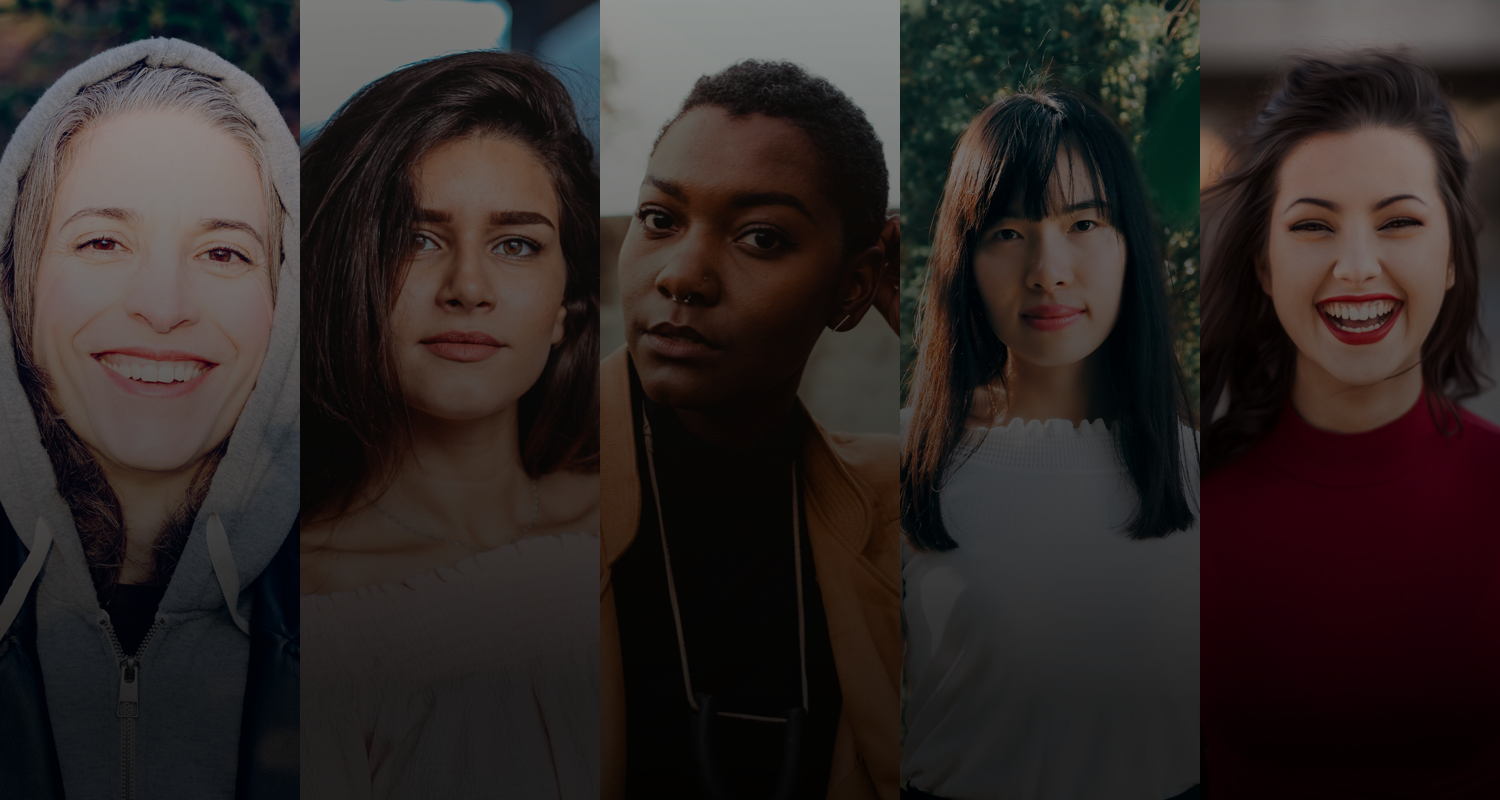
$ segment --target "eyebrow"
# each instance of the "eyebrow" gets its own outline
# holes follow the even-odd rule
[[[254,238],[257,244],[264,248],[265,244],[261,234],[248,224],[241,221],[215,218],[204,218],[199,221],[199,229],[205,232],[226,230],[243,232]]]
[[[134,210],[115,207],[88,207],[79,210],[72,215],[60,226],[59,230],[82,218],[91,217],[99,217],[125,223],[135,224],[140,220],[139,216]]]
[[[490,226],[497,227],[515,225],[543,225],[555,230],[556,227],[550,219],[544,215],[534,212],[505,210],[503,211],[492,211],[488,214],[487,222]],[[453,222],[453,215],[445,211],[424,208],[417,211],[417,221],[438,224],[447,224]]]
[[[774,191],[761,191],[738,194],[730,200],[730,208],[747,209],[773,205],[785,206],[794,209],[811,221],[815,221],[812,213],[798,197],[789,193]],[[688,202],[687,193],[683,186],[675,182],[647,175],[645,182],[662,192],[682,202]]]
[[[1284,211],[1289,210],[1298,204],[1305,203],[1325,208],[1336,213],[1341,212],[1341,206],[1332,201],[1316,198],[1304,197],[1296,200],[1289,204]],[[1378,211],[1396,202],[1403,200],[1414,200],[1426,206],[1424,201],[1412,194],[1400,194],[1388,197],[1374,204],[1371,210]]]

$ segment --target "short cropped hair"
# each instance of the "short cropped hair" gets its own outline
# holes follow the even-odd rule
[[[798,65],[783,61],[743,60],[716,74],[700,77],[674,117],[661,129],[652,152],[670,127],[688,112],[703,105],[722,108],[734,118],[757,114],[784,120],[807,132],[827,169],[824,180],[826,190],[840,211],[843,220],[845,253],[871,246],[878,240],[885,218],[889,181],[882,144],[862,110],[828,81],[808,73]]]

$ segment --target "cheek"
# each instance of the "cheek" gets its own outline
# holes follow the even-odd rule
[[[975,256],[973,266],[975,281],[987,316],[993,327],[999,319],[1008,319],[1013,315],[1009,312],[1019,312],[1017,298],[1024,288],[1013,267],[1004,259],[989,253],[981,252]]]
[[[204,321],[212,320],[213,325],[226,335],[245,364],[251,365],[265,353],[269,342],[274,312],[268,281],[264,278],[254,279],[248,277],[235,281],[208,279],[201,283],[197,299]]]

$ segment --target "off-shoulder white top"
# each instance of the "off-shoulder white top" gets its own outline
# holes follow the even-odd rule
[[[1199,783],[1199,536],[1197,527],[1159,539],[1132,541],[1122,530],[1134,510],[1134,491],[1106,423],[1051,420],[969,431],[961,453],[977,448],[952,471],[941,492],[945,526],[959,547],[946,552],[917,552],[903,546],[903,616],[907,697],[902,782],[938,796],[974,800],[1163,800]],[[1197,457],[1192,430],[1182,429],[1191,506],[1197,508]]]
[[[599,554],[597,533],[527,538],[400,583],[302,598],[302,691],[301,770],[302,796],[322,800],[450,799],[507,797],[522,800],[597,800],[599,789],[599,667],[597,582]]]

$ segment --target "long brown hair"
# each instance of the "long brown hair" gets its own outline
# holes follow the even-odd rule
[[[902,524],[909,541],[918,549],[943,551],[957,547],[942,522],[940,489],[960,449],[976,388],[1005,380],[1008,351],[988,322],[973,272],[973,256],[980,235],[1003,214],[1013,196],[1030,219],[1048,217],[1048,191],[1057,160],[1068,150],[1085,165],[1113,226],[1122,234],[1126,245],[1125,279],[1117,322],[1103,345],[1109,356],[1111,401],[1119,415],[1112,427],[1116,447],[1136,489],[1138,508],[1126,528],[1134,539],[1161,537],[1190,526],[1195,517],[1186,497],[1180,423],[1192,419],[1192,408],[1173,348],[1161,253],[1143,184],[1126,140],[1101,109],[1082,96],[1060,90],[1011,95],[994,102],[973,119],[957,145],[938,216],[926,284],[917,321],[918,353],[912,376],[913,413],[902,449]]]
[[[518,401],[522,465],[533,478],[559,469],[598,470],[599,257],[598,230],[598,178],[591,144],[580,128],[571,99],[561,82],[531,57],[494,51],[455,54],[409,66],[367,85],[342,106],[305,149],[301,160],[304,209],[303,449],[318,459],[305,462],[302,482],[303,516],[314,521],[342,516],[371,488],[388,479],[409,442],[408,416],[388,334],[391,314],[411,261],[410,232],[418,209],[412,169],[425,154],[443,143],[475,133],[502,136],[527,146],[548,171],[561,208],[560,240],[567,267],[565,338],[552,352],[540,378]]]
[[[1431,148],[1450,231],[1455,282],[1444,298],[1435,325],[1420,350],[1428,407],[1440,429],[1450,433],[1462,425],[1454,401],[1477,394],[1488,381],[1478,364],[1486,346],[1478,322],[1477,204],[1471,189],[1471,165],[1463,150],[1456,116],[1433,71],[1417,63],[1408,51],[1366,49],[1339,56],[1296,56],[1291,61],[1256,117],[1236,142],[1224,176],[1201,194],[1206,238],[1202,292],[1202,347],[1205,394],[1203,408],[1217,411],[1227,395],[1227,410],[1213,415],[1205,431],[1204,474],[1225,466],[1251,448],[1274,428],[1292,387],[1297,352],[1257,279],[1256,266],[1266,258],[1270,220],[1280,166],[1293,149],[1313,135],[1382,126],[1415,134]]]

